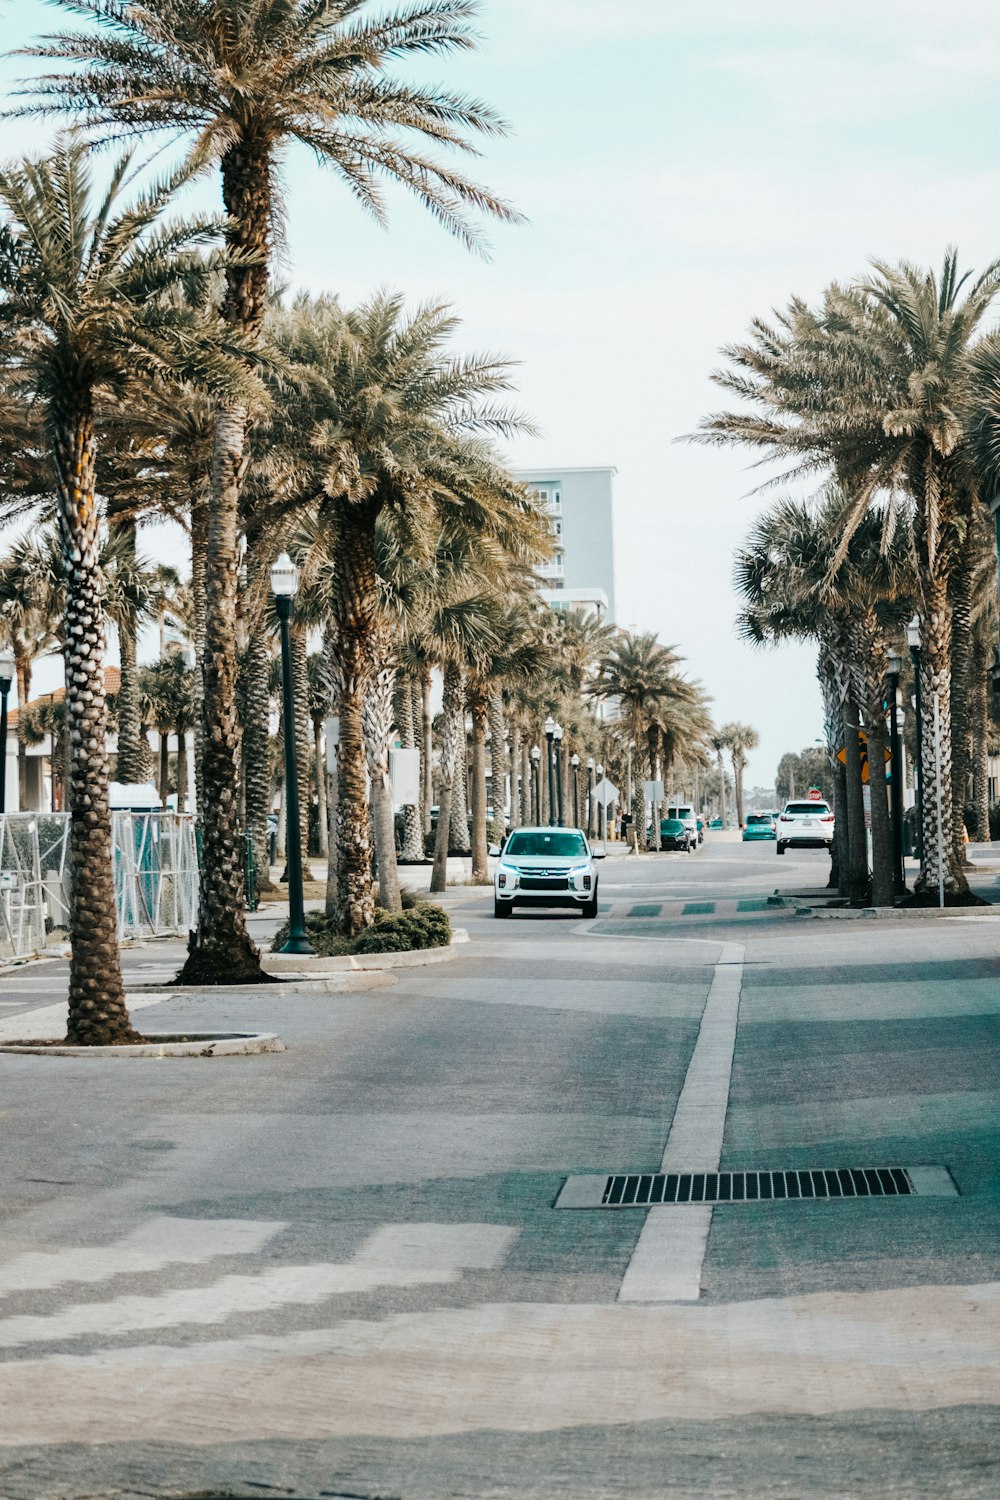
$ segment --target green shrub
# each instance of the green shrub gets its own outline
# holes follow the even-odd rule
[[[334,919],[321,912],[307,913],[305,923],[307,935],[317,953],[324,956],[410,951],[448,945],[451,939],[451,925],[448,915],[443,909],[424,900],[411,892],[405,892],[403,912],[394,914],[377,910],[375,924],[352,941],[337,933]],[[286,921],[276,933],[271,943],[271,952],[280,951],[289,936],[289,925]]]

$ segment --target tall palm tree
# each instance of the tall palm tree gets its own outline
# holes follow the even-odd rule
[[[745,823],[744,777],[748,753],[759,745],[759,734],[753,727],[736,721],[730,721],[720,727],[719,736],[730,755],[733,773],[737,820],[738,827],[743,827]]]
[[[973,442],[977,338],[1000,289],[1000,260],[974,279],[959,274],[956,251],[948,250],[939,275],[907,263],[875,264],[874,275],[845,287],[833,285],[816,311],[795,299],[773,327],[758,321],[748,343],[726,350],[730,368],[716,375],[719,384],[751,402],[755,410],[711,416],[702,426],[704,441],[751,443],[773,457],[794,460],[796,472],[830,472],[855,499],[846,516],[842,548],[867,509],[887,494],[910,507],[917,563],[917,604],[922,626],[923,742],[921,748],[923,807],[922,865],[917,892],[936,892],[940,877],[950,897],[960,899],[969,891],[952,838],[946,838],[942,864],[935,823],[938,798],[951,811],[950,685],[952,613],[949,584],[962,549],[964,520],[978,501],[979,481]],[[884,512],[891,525],[894,507]]]
[[[650,779],[655,779],[656,761],[659,742],[659,713],[663,705],[684,696],[688,690],[683,678],[674,670],[680,659],[672,649],[661,644],[653,633],[632,634],[625,631],[602,657],[589,691],[593,695],[617,701],[620,715],[637,750],[646,748],[650,756]],[[645,802],[643,776],[634,776],[631,812],[638,848],[645,848]],[[658,819],[654,808],[654,847],[659,847]]]
[[[509,365],[494,356],[464,359],[451,356],[445,347],[457,323],[443,306],[426,306],[407,316],[401,297],[383,294],[347,315],[331,299],[301,299],[275,326],[275,336],[290,362],[309,372],[304,397],[311,415],[310,473],[302,481],[305,496],[319,495],[319,517],[334,562],[328,594],[340,719],[338,766],[338,867],[340,917],[347,934],[356,934],[375,919],[369,855],[363,713],[384,627],[384,600],[379,583],[377,537],[383,517],[405,518],[412,534],[422,528],[432,532],[452,517],[528,562],[546,554],[543,524],[524,489],[502,466],[482,434],[508,434],[525,425],[521,419],[487,399],[510,386]]]
[[[56,0],[98,22],[97,29],[48,37],[26,54],[72,65],[27,86],[34,99],[21,113],[70,112],[98,135],[166,133],[187,137],[193,164],[218,164],[233,261],[227,273],[223,316],[248,338],[260,338],[267,301],[270,256],[280,210],[278,183],[284,153],[297,142],[332,169],[361,205],[381,222],[387,217],[379,179],[402,184],[448,229],[472,246],[478,242],[474,213],[516,220],[511,207],[412,143],[471,150],[470,134],[500,135],[504,123],[486,104],[451,92],[402,84],[386,72],[392,59],[470,49],[475,45],[475,0],[416,0],[382,17],[361,14],[365,0],[296,0],[248,4],[243,0],[150,0],[138,7],[115,0]],[[183,974],[191,982],[260,976],[259,957],[245,930],[237,842],[237,774],[240,738],[236,712],[236,601],[239,561],[238,514],[249,413],[245,401],[231,399],[218,405],[205,569],[206,602],[202,747],[204,793],[212,812],[204,822],[198,931]]]
[[[0,170],[0,200],[8,215],[0,230],[0,359],[23,386],[24,396],[40,400],[48,422],[66,574],[65,660],[72,815],[70,846],[73,877],[68,1035],[84,1043],[104,1043],[132,1036],[119,965],[107,782],[106,717],[102,672],[105,631],[101,587],[94,410],[97,392],[121,390],[137,373],[189,375],[195,365],[222,385],[239,367],[217,347],[209,330],[196,328],[179,292],[185,283],[217,276],[223,261],[198,249],[216,230],[207,222],[165,224],[162,213],[177,183],[159,183],[126,206],[120,200],[130,161],[125,155],[113,167],[108,190],[100,201],[92,195],[88,150],[62,139],[47,160],[32,160]]]

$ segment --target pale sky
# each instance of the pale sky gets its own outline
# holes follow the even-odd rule
[[[829,280],[863,272],[871,257],[938,263],[947,244],[958,244],[963,265],[981,268],[1000,251],[997,215],[1000,198],[1000,5],[978,0],[840,0],[824,5],[784,0],[483,0],[480,53],[424,65],[425,75],[488,98],[514,126],[510,139],[490,143],[474,171],[527,215],[527,227],[490,229],[492,260],[475,260],[400,195],[388,234],[366,222],[344,190],[303,152],[287,162],[288,260],[282,275],[291,285],[336,292],[348,305],[387,285],[413,298],[446,297],[462,315],[464,347],[501,350],[519,361],[519,402],[542,431],[509,450],[516,466],[614,464],[619,469],[616,562],[619,624],[653,631],[678,648],[713,698],[717,722],[736,718],[756,725],[762,744],[751,760],[748,782],[771,785],[780,754],[811,744],[822,730],[810,648],[755,652],[735,639],[732,553],[766,499],[747,496],[761,478],[749,471],[750,457],[675,443],[723,399],[708,379],[721,346],[794,293],[815,298]],[[20,0],[4,17],[3,43],[13,46],[65,20],[40,0]],[[4,125],[4,155],[38,149],[39,126]],[[17,77],[30,63],[5,61],[1,78]]]

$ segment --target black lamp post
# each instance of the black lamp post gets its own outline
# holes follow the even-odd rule
[[[540,799],[540,762],[541,752],[539,746],[535,745],[530,752],[532,767],[531,800],[533,805],[531,810],[530,819],[537,827],[541,820]]]
[[[898,702],[902,658],[894,650],[888,654],[888,672],[891,754],[891,786],[894,891],[897,897],[906,894],[905,871],[903,852],[903,784],[901,742],[899,727]]]
[[[593,838],[595,833],[594,800],[595,776],[595,762],[593,757],[589,757],[587,762],[588,774],[588,801],[587,824],[587,838]]]
[[[555,826],[556,820],[556,799],[554,757],[553,749],[554,743],[555,722],[550,715],[545,722],[544,728],[547,744],[547,762],[549,806],[548,826]]]
[[[286,852],[289,892],[289,936],[281,952],[296,954],[312,954],[316,951],[306,937],[301,854],[301,839],[295,743],[295,716],[290,631],[292,600],[297,589],[298,571],[286,553],[282,553],[270,570],[270,581],[280,625],[281,639],[284,739],[286,831]]]
[[[580,828],[578,772],[579,774],[580,758],[578,753],[574,752],[571,758],[570,763],[572,768],[573,794],[574,827]]]
[[[923,853],[923,794],[922,771],[922,706],[921,683],[921,631],[919,617],[915,614],[907,626],[907,640],[914,672],[915,739],[916,750],[915,763],[916,785],[916,856],[922,863]]]
[[[597,809],[597,837],[606,843],[607,827],[607,808],[605,803],[599,803]],[[604,768],[602,764],[598,763],[595,768],[598,785],[603,778]]]
[[[563,779],[562,764],[562,747],[563,730],[560,724],[556,723],[553,733],[554,742],[554,755],[556,772],[557,822],[560,827],[564,825]]]
[[[8,699],[16,668],[14,657],[9,653],[5,652],[0,655],[0,815],[6,811],[6,782],[7,760],[8,717]]]

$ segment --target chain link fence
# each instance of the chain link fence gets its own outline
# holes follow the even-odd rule
[[[196,923],[198,896],[198,864],[192,818],[164,812],[137,813],[116,812],[112,815],[116,898],[119,939],[187,932]],[[53,935],[68,927],[70,903],[69,813],[21,813],[0,815],[0,958],[23,957],[43,950]]]

